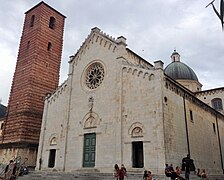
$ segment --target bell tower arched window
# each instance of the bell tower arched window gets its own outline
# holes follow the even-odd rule
[[[32,15],[30,25],[30,27],[33,27],[34,26],[35,16],[36,15]]]
[[[52,46],[51,42],[48,42],[48,45],[47,50],[50,51]]]
[[[51,16],[50,19],[49,24],[49,28],[54,29],[55,25],[55,18]]]

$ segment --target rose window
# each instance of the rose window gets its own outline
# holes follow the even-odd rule
[[[88,88],[93,89],[97,88],[102,82],[104,78],[104,69],[102,65],[98,63],[95,63],[91,65],[87,70],[86,76],[86,80],[85,81]]]

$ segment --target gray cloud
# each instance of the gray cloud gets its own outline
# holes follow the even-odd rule
[[[147,60],[151,63],[156,60],[161,59],[167,65],[170,61],[170,56],[175,47],[180,54],[182,61],[194,69],[200,81],[203,85],[204,89],[210,88],[214,88],[218,86],[223,86],[221,77],[224,75],[222,68],[224,65],[224,56],[223,51],[224,47],[223,34],[220,23],[213,11],[212,8],[204,8],[211,1],[187,0],[170,0],[164,1],[160,0],[154,1],[143,0],[139,1],[131,0],[97,0],[93,1],[87,0],[68,0],[64,1],[44,0],[48,4],[59,11],[66,16],[62,63],[60,77],[62,82],[67,78],[68,64],[69,56],[75,53],[84,40],[90,32],[90,29],[96,26],[111,36],[116,37],[122,35],[127,38],[128,47]],[[9,63],[7,72],[2,69],[3,65],[0,66],[0,72],[3,72],[0,77],[1,83],[5,84],[1,87],[0,96],[3,100],[3,104],[7,104],[9,92],[15,65],[25,12],[41,1],[34,0],[30,1],[24,0],[20,0],[19,3],[8,1],[1,4],[0,9],[0,52],[2,56],[1,63]],[[218,2],[215,2],[216,7],[219,7]]]

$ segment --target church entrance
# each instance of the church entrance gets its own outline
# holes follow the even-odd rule
[[[96,134],[94,133],[90,133],[92,134],[85,134],[84,137],[84,142],[83,159],[83,167],[94,167],[95,165],[95,158],[96,142]]]
[[[132,142],[132,156],[133,168],[143,168],[144,166],[143,150],[143,143],[142,141],[138,141],[136,142]]]
[[[49,156],[48,166],[49,168],[53,168],[55,165],[55,159],[56,153],[56,149],[50,149]]]

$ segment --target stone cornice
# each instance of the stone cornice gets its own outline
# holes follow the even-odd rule
[[[218,94],[224,92],[224,87],[220,87],[220,88],[211,89],[197,92],[195,92],[196,97],[197,96],[201,96],[214,94]]]
[[[90,48],[91,44],[96,43],[97,43],[101,46],[113,52],[117,51],[119,43],[118,39],[116,39],[111,36],[110,36],[99,29],[100,28],[94,27],[96,28],[92,28],[91,32],[84,41],[73,57],[73,58],[70,59],[69,63],[73,63],[71,62],[75,61],[76,66],[82,55],[86,53],[86,50]]]
[[[54,93],[50,94],[49,93],[46,97],[46,100],[51,103],[51,102],[56,100],[65,90],[66,89],[68,80],[67,80],[63,82]]]
[[[10,142],[8,143],[0,143],[0,149],[13,148],[35,148],[35,150],[38,146],[38,144],[25,142]]]
[[[148,70],[134,66],[127,65],[123,65],[122,69],[122,73],[123,72],[129,73],[138,77],[142,77],[144,79],[148,79],[149,81],[154,79],[155,76],[156,75]]]
[[[148,69],[152,69],[153,67],[154,66],[141,57],[128,48],[126,48],[127,52],[127,57],[128,55],[127,60],[128,62],[143,68]]]
[[[193,92],[192,92],[188,90],[172,79],[167,76],[165,76],[165,87],[170,90],[174,92],[178,95],[185,98],[187,100],[204,109],[204,110],[209,112],[215,116],[216,116],[224,120],[224,115],[214,109],[202,101],[200,100],[195,96],[194,96]]]
[[[70,56],[69,64],[74,62],[76,66],[77,65],[81,58],[86,52],[94,42],[100,45],[101,47],[106,49],[114,53],[118,51],[119,47],[124,47],[125,49],[123,55],[127,61],[135,65],[137,65],[146,69],[152,69],[153,67],[154,66],[141,57],[128,48],[126,48],[127,44],[126,43],[126,38],[125,38],[122,36],[121,36],[116,39],[100,30],[100,29],[96,27],[92,29],[91,32],[84,41],[80,47],[74,55]]]

